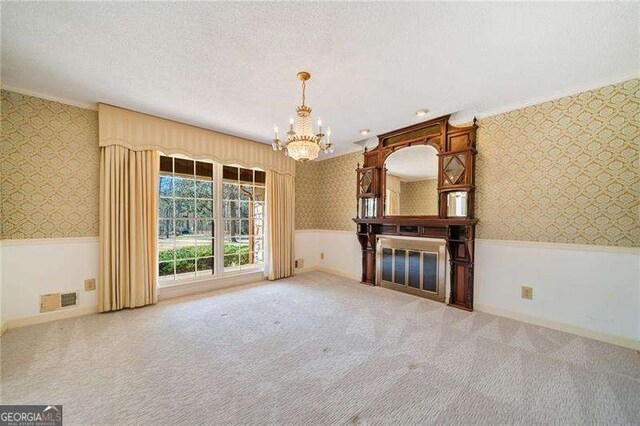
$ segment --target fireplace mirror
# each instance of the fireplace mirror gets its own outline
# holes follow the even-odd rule
[[[400,215],[405,216],[438,216],[438,151],[430,145],[417,145],[400,149],[389,155],[384,163],[385,169],[385,193],[384,216],[390,216]]]

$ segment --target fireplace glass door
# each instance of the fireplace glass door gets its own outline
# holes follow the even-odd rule
[[[377,285],[413,294],[440,301],[444,301],[445,271],[445,246],[444,241],[427,239],[415,239],[391,238],[378,238],[377,263],[378,267],[377,280]]]

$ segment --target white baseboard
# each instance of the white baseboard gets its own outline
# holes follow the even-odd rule
[[[8,330],[25,326],[37,324],[63,319],[70,318],[92,314],[98,312],[98,306],[89,306],[87,307],[82,307],[67,309],[45,313],[33,316],[23,317],[12,319],[5,322],[2,326],[3,333]]]
[[[357,274],[353,274],[339,270],[335,269],[327,268],[319,265],[317,266],[313,266],[294,270],[294,275],[315,271],[320,271],[328,273],[342,277],[358,281],[359,283],[361,280],[361,276]]]
[[[517,312],[482,304],[474,303],[474,310],[483,312],[494,315],[508,318],[576,335],[640,351],[640,340],[591,329],[546,318]]]

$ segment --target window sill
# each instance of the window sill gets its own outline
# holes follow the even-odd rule
[[[255,269],[234,272],[230,272],[222,276],[210,277],[203,277],[191,279],[187,279],[166,285],[158,285],[158,291],[160,300],[220,289],[264,280],[264,272],[263,268],[253,268]]]

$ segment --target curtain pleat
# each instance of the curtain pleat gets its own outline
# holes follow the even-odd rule
[[[273,280],[287,277],[293,275],[294,253],[294,227],[295,207],[294,181],[292,175],[284,175],[271,171],[267,171],[266,181],[267,191],[267,225],[269,250],[268,251],[268,279]]]
[[[100,238],[99,271],[99,311],[109,311],[142,306],[157,303],[157,269],[155,263],[157,209],[157,193],[159,166],[159,154],[154,151],[131,151],[124,146],[113,145],[101,148],[100,179]]]

